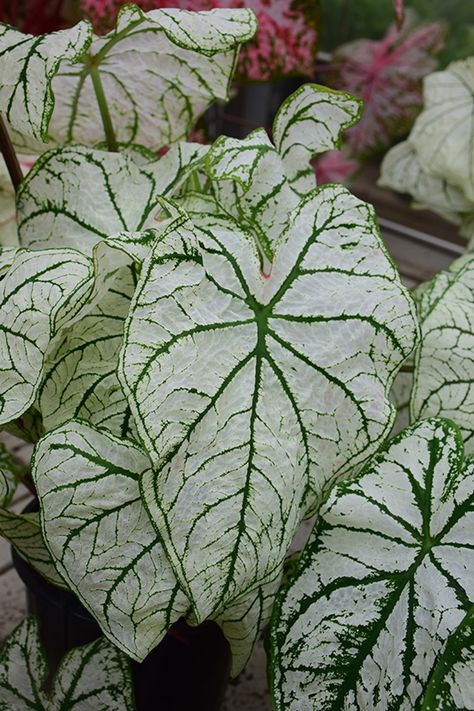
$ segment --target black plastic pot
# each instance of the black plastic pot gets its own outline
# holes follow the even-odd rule
[[[137,711],[218,711],[221,705],[229,677],[231,659],[230,648],[219,627],[214,622],[206,622],[196,627],[190,627],[184,620],[180,620],[170,628],[166,636],[141,664],[131,661]],[[42,640],[52,674],[56,670],[61,659],[70,649],[90,642],[101,636],[102,632],[94,619],[71,592],[62,590],[48,583],[12,550],[14,565],[27,590],[28,611],[39,616]],[[30,503],[26,510],[34,510]]]

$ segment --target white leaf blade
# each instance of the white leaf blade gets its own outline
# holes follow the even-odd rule
[[[197,620],[214,615],[281,564],[300,517],[310,512],[333,481],[368,455],[390,430],[392,415],[385,389],[413,347],[417,332],[413,306],[383,250],[369,209],[342,189],[331,187],[316,191],[298,208],[277,252],[270,279],[261,274],[253,238],[228,217],[208,210],[208,198],[186,201],[194,224],[170,226],[145,263],[126,327],[119,374],[141,435],[154,462],[156,473],[148,472],[142,480],[142,493],[180,583],[189,595]],[[332,339],[340,345],[332,360],[329,347],[322,349],[314,334],[319,327],[327,340],[325,320],[333,324]],[[326,403],[336,401],[338,410],[325,414]],[[353,349],[346,360],[347,342],[353,342]],[[308,393],[307,382],[315,383],[314,393]],[[204,482],[215,482],[211,490]]]
[[[57,249],[34,252],[22,251],[17,254],[10,268],[0,283],[0,371],[4,373],[0,390],[0,423],[7,423],[19,416],[32,404],[41,379],[45,354],[59,327],[72,318],[90,285],[91,263],[77,251]]]
[[[83,21],[71,28],[36,37],[24,34],[7,25],[0,26],[0,52],[2,60],[2,78],[0,82],[0,102],[7,120],[14,130],[39,141],[46,141],[50,118],[54,108],[54,95],[51,89],[51,83],[62,62],[77,62],[91,44],[92,32],[90,23]]]
[[[275,607],[270,643],[272,684],[276,708],[287,711],[315,707],[324,711],[355,707],[363,711],[418,708],[425,687],[449,636],[465,617],[465,604],[474,597],[473,580],[466,577],[457,583],[435,560],[457,516],[469,515],[474,491],[474,471],[471,463],[464,464],[462,443],[454,425],[444,420],[427,420],[401,433],[366,468],[359,478],[336,487],[321,511],[321,517],[295,576]],[[457,531],[456,541],[461,547],[467,532]],[[461,561],[465,549],[453,549],[454,559]]]
[[[138,481],[150,461],[140,449],[78,421],[73,421],[44,436],[36,449],[32,471],[40,502],[43,534],[58,571],[95,618],[108,638],[128,655],[140,661],[156,646],[172,623],[186,612],[188,604],[180,590],[140,499]]]
[[[360,119],[364,103],[355,96],[317,85],[307,83],[290,96],[280,107],[273,124],[273,135],[276,148],[283,160],[290,185],[298,194],[303,195],[315,188],[314,170],[310,164],[310,160],[317,155],[326,151],[340,147],[342,132]]]

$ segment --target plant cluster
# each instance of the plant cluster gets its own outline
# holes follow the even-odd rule
[[[2,454],[0,532],[49,583],[73,591],[99,624],[106,638],[68,654],[45,695],[42,683],[47,674],[34,620],[28,619],[7,642],[0,659],[0,708],[87,709],[84,699],[94,699],[96,708],[134,708],[126,657],[142,661],[180,617],[194,625],[214,619],[230,643],[234,675],[244,667],[257,639],[272,617],[268,643],[272,692],[276,710],[472,709],[472,637],[473,465],[464,455],[471,443],[470,380],[453,384],[455,357],[448,360],[438,332],[446,330],[460,363],[469,358],[472,337],[469,258],[424,288],[414,304],[383,244],[372,208],[338,184],[316,187],[311,159],[339,146],[342,132],[361,118],[361,101],[342,92],[307,83],[285,101],[276,115],[271,137],[261,128],[241,140],[221,136],[210,147],[182,141],[211,101],[226,98],[239,47],[257,31],[254,13],[240,9],[195,13],[177,9],[143,11],[125,5],[109,35],[94,37],[89,22],[43,37],[26,36],[6,25],[0,30],[0,99],[6,124],[17,149],[37,157],[15,194],[17,232],[0,233],[0,426],[35,443],[31,474],[40,514],[16,514],[7,507],[22,473]],[[389,397],[393,382],[414,352],[413,425],[389,441],[396,412]],[[295,569],[283,580],[287,550],[302,520],[316,514],[318,523]],[[434,414],[423,407],[428,397],[439,405],[442,389],[455,400]]]

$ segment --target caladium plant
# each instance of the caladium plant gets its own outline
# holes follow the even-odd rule
[[[7,508],[21,476],[6,455],[0,458],[0,534],[10,539],[20,556],[50,583],[74,592],[109,640],[67,656],[50,697],[43,694],[44,669],[33,622],[26,622],[6,647],[0,679],[0,705],[20,675],[19,693],[46,709],[61,707],[65,687],[68,704],[84,680],[93,695],[104,693],[104,674],[117,682],[126,709],[131,702],[122,663],[125,656],[141,662],[180,617],[195,625],[210,619],[219,624],[232,650],[234,675],[243,668],[269,617],[284,574],[296,590],[301,573],[284,566],[288,548],[302,519],[320,511],[346,487],[359,485],[362,499],[367,474],[338,490],[336,483],[355,475],[368,459],[385,444],[396,414],[388,396],[396,375],[415,349],[416,386],[431,387],[423,374],[423,360],[431,357],[421,343],[416,309],[384,247],[372,208],[338,185],[316,186],[311,159],[339,147],[342,133],[360,119],[361,101],[347,94],[308,83],[287,99],[276,115],[271,138],[261,129],[240,140],[220,136],[211,147],[177,142],[212,98],[225,95],[240,44],[256,27],[250,11],[181,12],[124,7],[115,30],[101,38],[92,38],[89,24],[35,39],[5,27],[1,36],[6,81],[0,85],[10,132],[16,144],[42,152],[16,193],[16,239],[0,243],[0,425],[35,443],[30,480],[38,499],[39,512],[19,514]],[[401,437],[421,471],[412,475],[414,503],[405,494],[390,504],[399,522],[408,520],[407,548],[412,554],[420,543],[412,513],[423,505],[423,480],[429,439],[447,435],[443,464],[461,456],[453,425],[431,420]],[[447,695],[472,661],[462,626],[442,652],[445,667],[459,653],[459,664],[436,678],[416,677],[422,693]],[[429,347],[430,317],[444,300],[459,323],[456,290],[463,289],[468,268],[461,267],[424,291],[431,304],[421,325]],[[455,481],[435,494],[467,522]],[[101,680],[78,678],[85,657],[104,667]],[[392,491],[392,473],[378,489],[384,509]],[[380,514],[373,519],[383,542],[393,535]],[[35,657],[25,681],[20,651],[26,648]],[[284,684],[274,682],[276,704],[283,704]],[[23,99],[32,94],[43,99],[29,109]],[[278,603],[278,624],[285,625],[284,604]],[[436,658],[448,634],[426,656]],[[311,543],[300,565],[313,556]],[[141,76],[132,75],[147,57]]]

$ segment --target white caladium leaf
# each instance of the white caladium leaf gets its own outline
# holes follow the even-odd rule
[[[207,172],[214,181],[213,186],[219,201],[229,213],[252,230],[267,258],[271,261],[275,244],[302,196],[316,187],[314,170],[308,162],[312,156],[338,145],[340,133],[343,128],[358,120],[361,108],[359,100],[341,92],[337,92],[312,84],[307,84],[289,97],[281,107],[274,122],[273,132],[275,147],[263,129],[257,129],[242,140],[221,136],[210,149],[206,161]]]
[[[119,375],[142,438],[156,466],[142,477],[142,494],[178,577],[191,601],[198,621],[216,613],[279,569],[300,518],[314,509],[331,483],[369,455],[389,432],[394,414],[386,395],[397,369],[413,349],[417,331],[413,304],[383,248],[371,209],[342,187],[326,186],[309,195],[294,211],[294,219],[280,241],[270,276],[261,273],[258,252],[252,237],[208,198],[198,198],[185,204],[194,223],[169,227],[144,263],[125,330]]]
[[[314,168],[309,164],[312,158],[324,152],[340,147],[343,131],[358,122],[363,112],[363,102],[358,98],[347,93],[312,84],[307,83],[284,101],[276,115],[273,125],[273,137],[275,146],[283,161],[290,184],[294,190],[300,194],[306,194],[314,188],[315,180]]]
[[[140,498],[139,479],[151,463],[144,452],[132,445],[79,421],[72,421],[45,436],[36,447],[33,461],[32,473],[40,501],[43,535],[59,573],[95,618],[106,636],[129,656],[141,662],[159,642],[172,623],[186,612],[189,605],[180,589]]]
[[[388,187],[400,192],[408,193],[413,197],[416,207],[432,210],[446,219],[459,224],[464,215],[474,213],[474,203],[466,198],[462,190],[448,183],[444,178],[425,171],[418,161],[415,150],[407,140],[393,147],[385,156],[381,166],[381,175],[378,184],[384,187]]]
[[[48,673],[46,659],[41,646],[38,623],[34,617],[28,617],[8,638],[0,655],[0,710],[5,711],[17,711],[31,709],[38,711],[87,711],[103,709],[110,711],[133,711],[135,707],[133,698],[132,681],[128,660],[103,637],[83,647],[75,648],[64,657],[54,677],[50,694],[45,693],[44,686]]]
[[[0,508],[8,506],[15,492],[20,479],[21,469],[13,460],[4,444],[0,441]]]
[[[0,281],[0,424],[7,423],[19,416],[32,404],[41,378],[45,354],[53,338],[61,326],[72,317],[90,287],[91,271],[91,261],[74,250],[55,249],[35,252],[21,250],[17,253],[11,266]]]
[[[277,571],[276,575],[272,575],[254,590],[251,591],[224,608],[222,612],[216,619],[229,643],[232,655],[232,661],[231,676],[235,677],[242,672],[246,665],[258,640],[270,618],[273,602],[281,582],[281,572]]]
[[[465,60],[450,64],[445,71],[435,72],[424,79],[424,109],[417,119],[410,135],[409,140],[416,152],[418,159],[424,170],[439,177],[462,190],[468,200],[474,201],[474,154],[473,150],[474,128],[474,56]]]
[[[467,452],[474,453],[474,360],[473,356],[474,342],[474,257],[470,256],[453,264],[449,272],[442,273],[433,279],[429,289],[424,292],[422,301],[423,309],[421,324],[422,338],[415,356],[414,386],[410,405],[411,417],[415,419],[439,415],[454,419],[461,429]]]
[[[437,708],[423,703],[423,694],[451,635],[462,624],[473,603],[474,461],[463,461],[463,445],[456,426],[445,420],[426,420],[400,434],[364,470],[358,479],[337,485],[322,508],[318,523],[301,560],[298,572],[275,606],[269,646],[271,658],[270,673],[275,709],[288,711],[357,709],[361,711],[407,711]],[[464,691],[469,684],[472,693],[472,678],[458,677]]]
[[[433,672],[424,696],[423,703],[421,707],[422,711],[467,711],[474,708],[474,689],[472,682],[474,671],[474,606],[471,606],[460,625],[448,640]]]
[[[79,64],[63,61],[49,88],[56,100],[48,128],[48,138],[55,144],[77,143],[92,146],[104,140],[104,130],[97,95],[104,94],[118,144],[136,143],[155,150],[184,139],[198,118],[216,98],[226,100],[240,44],[254,36],[258,22],[250,9],[216,10],[198,13],[175,9],[159,9],[144,13],[138,6],[129,4],[120,11],[115,30],[102,37],[94,37],[91,45]],[[17,82],[24,65],[18,62],[12,81]],[[25,132],[25,125],[14,123],[14,128]],[[19,32],[15,42],[25,38]],[[38,101],[39,111],[43,111],[42,101]],[[48,119],[52,108],[49,104]]]
[[[115,266],[112,260],[104,255],[102,260],[96,259],[95,272],[97,299],[91,295],[92,305],[86,309],[84,315],[70,327],[63,329],[56,340],[55,347],[49,350],[45,361],[43,378],[36,397],[36,407],[41,414],[44,428],[47,432],[73,418],[81,418],[98,427],[102,427],[121,437],[134,439],[135,429],[130,409],[117,378],[118,356],[123,336],[124,324],[136,284],[134,265]]]
[[[14,130],[40,141],[46,140],[48,127],[55,103],[51,83],[63,62],[73,66],[87,50],[92,40],[92,29],[89,22],[82,21],[72,28],[40,36],[26,35],[7,25],[0,25],[0,64],[1,68],[0,91],[0,104],[5,117]]]
[[[180,187],[190,172],[196,169],[208,149],[198,144],[183,143],[173,147],[163,158],[140,165],[130,156],[85,148],[77,146],[49,151],[39,159],[23,184],[18,195],[18,227],[21,243],[35,249],[54,246],[69,246],[88,254],[98,241],[116,233],[145,230],[155,224],[155,213],[160,209],[158,197],[173,195]]]
[[[43,539],[38,513],[18,514],[0,507],[0,535],[9,540],[20,557],[24,560],[49,582],[58,587],[66,587],[64,582],[57,572],[48,550]]]

